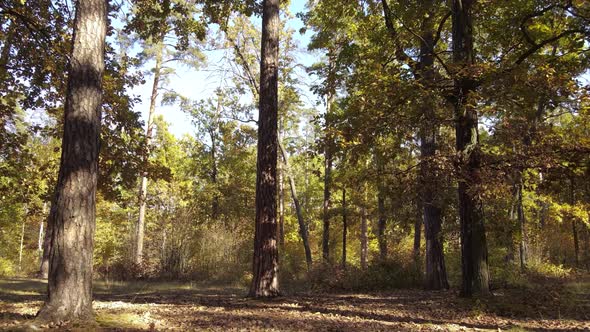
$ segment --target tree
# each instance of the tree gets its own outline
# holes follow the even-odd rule
[[[263,4],[262,27],[262,37],[260,71],[260,92],[258,130],[257,168],[256,191],[256,211],[253,266],[253,279],[249,294],[253,297],[273,297],[279,295],[278,268],[279,270],[277,232],[277,186],[276,177],[277,173],[278,117],[278,82],[279,36],[280,32],[279,15],[280,11],[279,0],[264,0]]]
[[[104,67],[105,40],[107,29],[107,0],[81,0],[76,3],[72,49],[65,106],[61,161],[54,202],[55,212],[50,221],[53,225],[49,267],[48,298],[36,317],[41,321],[54,321],[79,320],[84,321],[93,320],[92,309],[92,263],[94,239],[100,124],[102,100],[102,78]]]
[[[452,0],[452,21],[453,25],[452,38],[453,62],[460,70],[455,76],[453,97],[456,128],[456,147],[459,158],[458,181],[458,186],[461,233],[462,279],[461,294],[468,297],[474,295],[485,295],[490,294],[487,246],[483,212],[483,203],[479,194],[481,183],[480,171],[481,163],[481,152],[479,142],[478,113],[473,100],[476,86],[473,77],[469,76],[470,69],[475,63],[476,58],[474,48],[473,16],[472,11],[475,0]]]

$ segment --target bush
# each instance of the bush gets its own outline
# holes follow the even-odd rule
[[[13,266],[12,262],[4,258],[0,258],[0,277],[11,277],[15,275],[14,267]]]
[[[400,260],[396,259],[390,259],[383,261],[378,261],[371,265],[365,270],[350,265],[346,270],[339,266],[331,266],[324,264],[315,266],[310,273],[309,278],[312,289],[323,291],[366,291],[387,290],[400,288],[419,287],[422,282],[422,275],[421,270],[413,263],[404,263]]]

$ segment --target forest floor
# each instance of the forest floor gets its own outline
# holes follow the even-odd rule
[[[300,292],[270,300],[263,301],[246,298],[242,288],[205,286],[187,283],[160,283],[150,282],[114,283],[96,282],[94,307],[99,330],[115,331],[166,330],[191,331],[195,330],[216,331],[226,330],[245,331],[451,331],[477,330],[512,331],[535,330],[590,330],[590,277],[574,281],[547,281],[524,288],[502,289],[494,291],[494,296],[481,300],[470,300],[459,297],[456,290],[436,292],[415,289],[373,293],[338,293]],[[0,279],[0,330],[19,330],[28,325],[43,302],[47,282],[37,279]]]

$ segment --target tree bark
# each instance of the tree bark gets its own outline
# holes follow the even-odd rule
[[[41,259],[40,266],[38,274],[37,273],[38,278],[44,279],[48,279],[49,267],[49,262],[51,247],[51,241],[53,233],[53,227],[52,220],[54,220],[53,213],[54,215],[56,206],[52,201],[52,206],[50,210],[49,214],[46,219],[46,228],[45,233],[43,238],[42,249],[43,251]]]
[[[414,260],[418,263],[420,259],[421,237],[421,230],[423,222],[423,217],[424,213],[423,204],[422,200],[419,194],[418,195],[416,205],[417,205],[416,210],[416,217],[414,223],[414,231],[413,252]],[[420,190],[418,187],[418,191]]]
[[[378,193],[377,197],[378,203],[378,212],[379,216],[378,223],[378,232],[379,256],[381,261],[385,261],[387,258],[387,250],[386,225],[387,220],[385,204],[385,185],[383,180],[384,172],[384,165],[381,156],[377,155],[376,159],[378,171]]]
[[[323,227],[322,250],[322,254],[324,263],[330,263],[330,252],[329,248],[330,236],[330,224],[331,192],[331,176],[333,163],[332,148],[332,139],[330,119],[331,109],[334,102],[335,92],[334,83],[334,64],[332,51],[330,50],[328,61],[329,70],[327,82],[328,86],[326,118],[326,132],[324,146],[325,165],[324,174],[324,187],[323,210]]]
[[[304,220],[303,215],[297,194],[296,189],[295,182],[292,176],[286,152],[281,142],[279,142],[279,146],[284,163],[286,169],[284,169],[289,181],[291,194],[295,208],[298,222],[299,226],[299,232],[303,242],[304,247],[307,266],[308,272],[312,266],[312,255],[309,243],[309,239],[308,234],[307,227]]]
[[[260,92],[258,130],[257,163],[256,196],[256,213],[253,264],[253,279],[249,294],[252,297],[273,297],[279,295],[278,271],[279,267],[277,239],[277,151],[278,139],[277,134],[278,120],[278,66],[280,25],[279,20],[279,0],[263,0],[261,53]]]
[[[425,228],[426,256],[426,289],[448,289],[449,285],[447,279],[443,248],[442,229],[442,217],[439,194],[440,182],[440,172],[435,159],[438,146],[439,125],[435,112],[435,104],[431,98],[426,98],[421,105],[422,125],[419,131],[420,141],[420,175],[419,179],[420,197],[423,210],[423,220]],[[420,55],[417,68],[417,78],[425,86],[432,84],[435,78],[434,59],[434,2],[430,0],[423,3],[426,13],[421,24],[422,35],[421,36]]]
[[[39,257],[39,261],[41,262],[43,255],[43,245],[45,229],[44,228],[44,222],[42,219],[39,224],[38,244],[38,249],[37,249]],[[43,204],[42,214],[44,215],[46,214],[47,202]]]
[[[330,190],[331,180],[332,158],[331,153],[328,147],[325,147],[325,163],[324,186],[323,213],[323,227],[322,250],[322,255],[324,263],[329,263],[330,259],[329,251],[330,229],[330,216],[331,194]]]
[[[575,266],[578,267],[579,265],[579,240],[578,236],[577,221],[573,215],[571,220],[572,228],[572,234],[574,245],[574,258]],[[575,191],[575,183],[572,175],[570,178],[570,203],[572,207],[576,204]]]
[[[362,206],[361,209],[361,227],[360,242],[361,246],[360,251],[360,255],[361,267],[363,270],[367,268],[368,264],[368,227],[367,222],[366,207]]]
[[[348,226],[347,221],[347,209],[346,192],[346,188],[342,188],[342,220],[343,224],[342,243],[342,258],[341,262],[343,270],[344,269],[346,269],[347,263],[347,230]]]
[[[21,272],[22,270],[22,257],[24,242],[25,229],[27,214],[28,214],[28,210],[29,209],[25,208],[25,215],[23,218],[21,225],[21,234],[20,238],[19,255],[18,271]]]
[[[368,266],[368,227],[366,202],[367,190],[368,189],[364,188],[364,196],[365,198],[362,203],[361,210],[361,220],[360,227],[361,225],[360,236],[360,257],[361,267],[364,271]]]
[[[78,0],[76,4],[76,14],[74,22],[73,45],[70,63],[64,117],[64,128],[60,169],[54,199],[55,210],[50,221],[53,226],[49,265],[48,296],[37,316],[39,321],[93,321],[92,302],[92,261],[94,242],[99,144],[102,98],[102,79],[104,67],[105,40],[107,28],[107,0]]]
[[[150,100],[150,104],[148,117],[148,121],[145,135],[146,139],[145,155],[143,157],[143,165],[144,169],[142,173],[139,195],[139,211],[138,220],[136,226],[136,235],[134,259],[134,264],[141,264],[143,257],[144,240],[145,232],[145,223],[147,204],[148,172],[147,171],[149,160],[150,148],[154,124],[154,119],[161,73],[163,47],[162,40],[159,40],[157,46],[156,61],[154,69],[154,75]]]
[[[489,283],[488,259],[483,210],[483,203],[479,192],[481,183],[480,175],[481,153],[479,144],[478,121],[478,113],[471,99],[476,88],[475,80],[468,76],[469,68],[475,64],[475,56],[473,40],[472,7],[476,0],[452,0],[452,39],[453,61],[459,70],[454,80],[454,91],[453,96],[456,126],[456,146],[458,157],[458,189],[461,231],[462,275],[462,282],[461,295],[467,297],[485,295],[490,294]]]
[[[278,211],[279,217],[279,234],[278,234],[281,247],[284,248],[285,240],[284,222],[285,210],[285,203],[284,180],[284,170],[282,162],[278,162],[278,179],[279,193],[278,201],[279,207]],[[279,131],[278,135],[279,144],[282,144],[282,119],[279,123]]]

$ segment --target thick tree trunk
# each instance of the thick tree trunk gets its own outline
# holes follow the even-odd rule
[[[142,264],[144,243],[145,223],[147,204],[147,196],[148,178],[147,167],[149,162],[150,146],[152,137],[158,92],[160,80],[162,61],[162,56],[163,48],[162,41],[159,41],[157,47],[156,61],[154,69],[154,75],[150,100],[150,104],[148,117],[148,121],[145,135],[146,139],[145,155],[143,157],[143,168],[139,194],[139,211],[138,220],[136,226],[135,250],[134,257],[134,264]]]
[[[279,295],[278,269],[279,269],[277,238],[277,155],[278,139],[277,135],[278,99],[278,65],[280,25],[279,20],[279,0],[263,0],[260,91],[258,131],[257,164],[255,236],[254,243],[253,268],[253,279],[249,294],[253,297],[273,297]]]
[[[468,76],[469,69],[475,62],[475,55],[473,42],[472,8],[475,0],[452,0],[452,34],[453,60],[457,68],[462,68],[455,78],[454,104],[456,127],[456,147],[459,158],[458,165],[458,188],[461,231],[462,277],[461,295],[468,297],[490,294],[489,283],[488,258],[484,223],[483,206],[479,192],[481,183],[480,174],[480,152],[478,128],[478,115],[472,97],[476,87],[474,79]]]
[[[425,228],[426,256],[426,288],[431,289],[449,289],[444,259],[442,232],[442,217],[439,194],[440,182],[440,172],[435,160],[436,156],[439,127],[435,112],[435,104],[430,98],[426,98],[421,106],[422,125],[419,131],[421,156],[419,184],[420,192],[420,198],[423,208],[423,220]],[[427,86],[433,82],[435,77],[434,64],[434,51],[433,47],[435,35],[434,28],[434,20],[435,16],[433,10],[434,2],[430,0],[422,4],[427,13],[422,20],[421,27],[422,31],[419,62],[417,69],[417,79],[421,81],[423,86]]]
[[[50,255],[48,289],[48,296],[37,317],[39,321],[94,321],[92,309],[92,262],[94,241],[99,143],[102,99],[102,79],[104,68],[105,39],[107,28],[107,0],[78,0],[76,4],[76,17],[74,23],[73,45],[69,68],[69,73],[64,118],[64,128],[60,169],[55,193],[55,210],[49,223],[53,225]]]
[[[343,224],[342,241],[342,258],[341,262],[343,270],[344,269],[346,269],[347,263],[347,232],[348,228],[347,219],[347,209],[346,192],[346,188],[342,188],[342,220]]]
[[[297,194],[295,182],[292,176],[286,152],[281,142],[279,142],[279,146],[284,163],[285,169],[284,169],[289,181],[291,194],[295,208],[298,222],[299,226],[299,232],[303,242],[305,253],[306,260],[308,271],[311,269],[312,263],[312,255],[309,243],[309,239],[308,234],[307,227],[304,220],[303,215]]]

